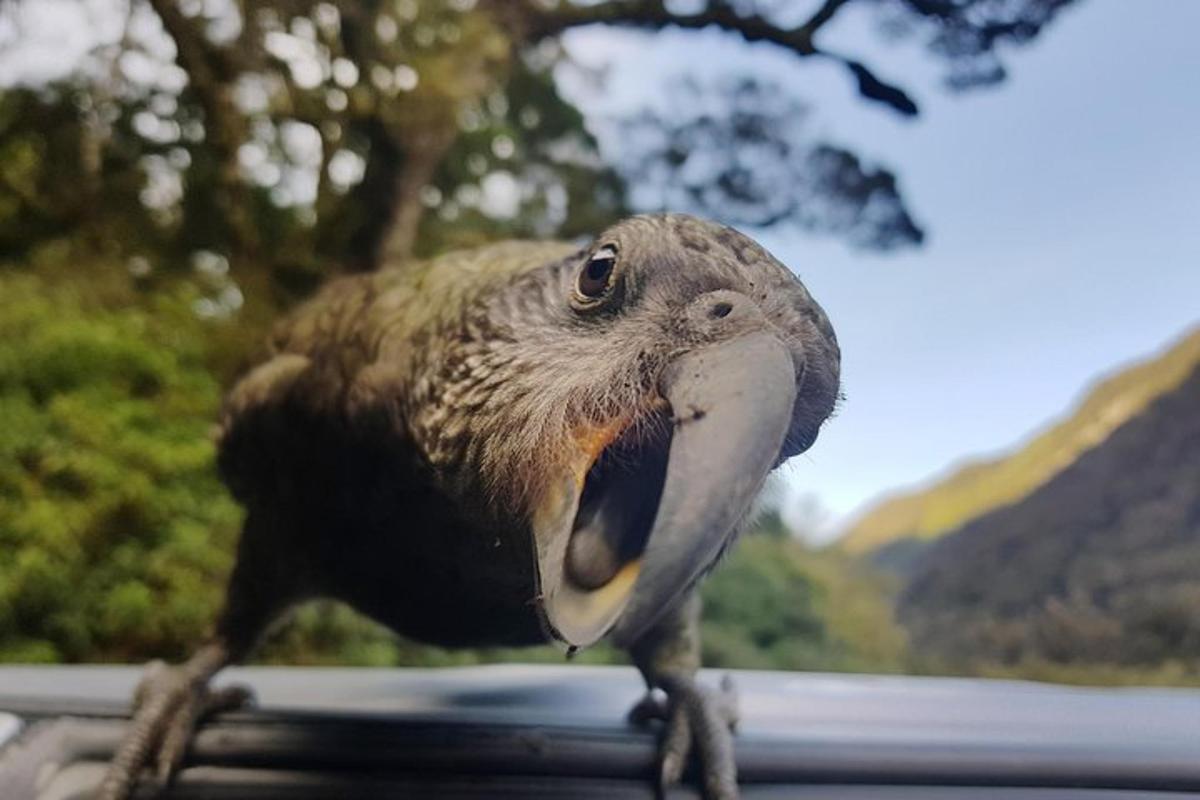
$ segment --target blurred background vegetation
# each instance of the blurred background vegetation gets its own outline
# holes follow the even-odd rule
[[[627,144],[619,159],[607,158],[555,81],[556,70],[579,69],[559,40],[564,31],[586,25],[725,30],[755,45],[788,53],[798,73],[810,59],[840,64],[858,96],[883,114],[917,115],[914,99],[860,58],[821,50],[818,32],[848,5],[874,8],[886,36],[917,38],[957,92],[1004,81],[1001,47],[1034,40],[1069,1],[833,0],[803,4],[728,2],[469,0],[76,0],[95,23],[95,46],[65,74],[0,77],[0,661],[128,661],[185,655],[213,620],[231,562],[241,512],[215,477],[210,429],[224,389],[252,360],[270,323],[329,277],[506,237],[583,237],[630,211],[672,207],[755,228],[790,226],[876,250],[917,247],[924,237],[892,171],[816,134],[805,124],[807,108],[782,88],[789,76],[734,75],[715,85],[681,82],[672,108],[646,109],[620,123]],[[1136,380],[1138,399],[1100,431],[1049,443],[982,489],[945,489],[938,504],[909,504],[865,519],[843,548],[812,550],[769,507],[722,569],[706,585],[705,658],[712,666],[879,671],[944,670],[1106,681],[1194,681],[1195,669],[1152,649],[1131,660],[1052,652],[1018,636],[1006,651],[965,651],[919,609],[953,602],[912,588],[931,542],[999,506],[1026,497],[1182,381],[1200,359],[1193,347],[1158,384]],[[431,664],[562,657],[558,650],[445,652],[396,639],[341,607],[315,604],[274,637],[261,657],[288,663]],[[0,49],[18,47],[39,1],[0,2]],[[1041,594],[1006,618],[1017,627],[1047,601]],[[611,661],[615,653],[599,647],[580,658]]]

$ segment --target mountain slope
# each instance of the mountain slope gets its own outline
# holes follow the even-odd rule
[[[959,664],[1037,660],[1064,663],[1154,665],[1200,658],[1200,370],[1198,366],[1182,385],[1160,397],[1024,500],[983,516],[932,545],[918,561],[913,578],[900,598],[899,617],[910,631],[915,652]]]
[[[970,463],[932,486],[885,499],[852,524],[838,544],[850,553],[863,554],[888,548],[888,560],[902,563],[910,560],[920,549],[918,542],[936,538],[995,508],[1020,500],[1074,461],[1080,454],[1102,441],[1117,427],[1147,407],[1152,400],[1181,384],[1200,360],[1200,329],[1196,329],[1161,354],[1119,372],[1098,383],[1070,416],[1041,433],[1010,455]]]

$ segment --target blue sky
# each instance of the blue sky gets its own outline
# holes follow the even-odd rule
[[[1006,54],[1011,79],[997,89],[954,95],[940,88],[938,65],[913,45],[881,41],[868,14],[846,14],[822,33],[822,45],[862,56],[878,73],[911,89],[923,111],[915,122],[857,100],[845,75],[833,65],[812,64],[714,32],[671,32],[652,39],[638,33],[591,29],[570,34],[567,47],[581,63],[610,65],[604,92],[594,92],[566,70],[561,83],[582,104],[606,148],[620,148],[605,120],[624,110],[655,101],[666,77],[687,73],[711,76],[738,68],[768,74],[814,105],[813,131],[856,146],[861,154],[896,168],[912,209],[931,234],[925,247],[896,256],[854,252],[838,241],[776,231],[761,233],[764,243],[798,273],[830,314],[843,347],[846,403],[810,452],[794,460],[784,475],[793,504],[811,494],[830,512],[823,531],[828,536],[877,495],[938,476],[966,457],[1006,450],[1069,409],[1091,381],[1121,364],[1158,350],[1200,320],[1200,54],[1200,2],[1163,0],[1145,6],[1121,0],[1081,0],[1030,46]]]

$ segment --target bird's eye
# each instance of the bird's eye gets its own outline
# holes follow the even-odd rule
[[[589,299],[596,299],[602,296],[609,288],[616,261],[617,253],[615,247],[607,245],[597,250],[588,260],[579,275],[577,283],[578,292],[583,297]]]

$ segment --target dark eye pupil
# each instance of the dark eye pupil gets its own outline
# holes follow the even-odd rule
[[[612,272],[615,264],[615,258],[609,255],[602,255],[590,259],[586,266],[579,282],[579,288],[581,293],[589,297],[596,297],[600,295],[607,289],[608,279]]]

